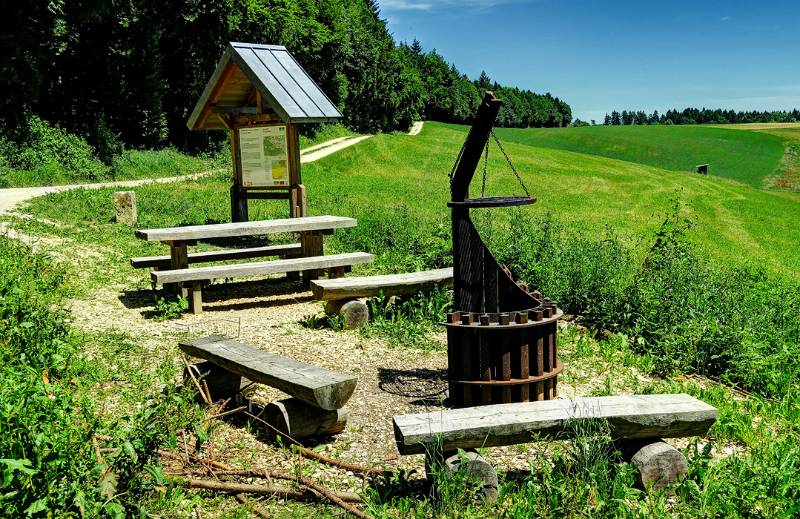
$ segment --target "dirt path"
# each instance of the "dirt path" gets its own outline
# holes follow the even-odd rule
[[[134,187],[152,183],[159,184],[177,182],[204,177],[220,171],[218,169],[195,174],[151,179],[138,179],[134,180],[47,186],[0,189],[0,215],[12,213],[17,206],[27,200],[52,193],[56,193],[74,189],[98,189],[112,187]],[[301,163],[310,163],[353,145],[370,137],[371,136],[344,137],[330,140],[314,146],[301,150]]]
[[[356,144],[371,137],[370,135],[357,136],[335,139],[308,149],[301,151],[301,164],[310,163]]]
[[[423,127],[424,123],[424,121],[415,121],[412,126],[408,132],[407,135],[413,136],[418,135],[421,131]]]

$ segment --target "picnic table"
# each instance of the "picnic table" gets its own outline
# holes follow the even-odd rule
[[[371,261],[373,257],[362,252],[323,257],[323,235],[334,233],[334,229],[354,227],[357,223],[354,218],[325,215],[295,218],[137,230],[136,237],[148,241],[159,241],[169,246],[169,256],[158,256],[142,258],[132,258],[131,263],[136,268],[151,266],[158,268],[168,266],[169,270],[155,270],[151,275],[154,282],[168,283],[185,298],[192,291],[190,302],[195,313],[201,311],[201,282],[221,278],[281,272],[302,272],[303,281],[306,285],[319,276],[320,270],[326,269],[334,276],[342,275],[352,264]],[[227,238],[271,234],[277,233],[300,233],[300,244],[229,250],[189,254],[188,247],[196,245],[199,240]],[[282,256],[279,260],[264,262],[217,266],[189,269],[189,263],[256,257],[269,255]]]

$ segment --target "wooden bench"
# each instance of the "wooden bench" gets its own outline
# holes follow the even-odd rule
[[[393,420],[396,444],[400,454],[429,454],[433,452],[450,453],[458,449],[469,449],[525,443],[538,439],[568,439],[575,430],[580,430],[580,421],[599,420],[607,421],[612,439],[637,443],[633,457],[645,484],[674,482],[688,467],[684,456],[674,448],[660,441],[661,438],[696,436],[705,434],[716,420],[717,409],[687,394],[669,394],[664,395],[648,395],[593,397],[491,405],[395,416]],[[489,474],[486,461],[474,454],[467,462],[481,474]],[[451,457],[444,463],[458,463],[458,458]]]
[[[294,244],[273,245],[248,248],[206,251],[187,254],[187,264],[257,258],[273,256],[288,257],[296,257],[302,255],[302,248],[300,243],[292,243]],[[171,258],[168,254],[163,256],[151,256],[131,258],[130,263],[134,269],[153,268],[162,270],[167,269],[171,266]]]
[[[316,280],[311,282],[311,289],[317,299],[325,301],[354,299],[364,297],[375,297],[382,293],[387,296],[398,295],[408,295],[440,287],[451,287],[453,280],[453,268],[448,268],[433,270],[399,274]]]
[[[317,299],[326,301],[325,310],[327,314],[338,314],[342,317],[345,328],[351,329],[361,327],[368,321],[369,310],[365,301],[358,299],[377,296],[381,294],[389,296],[414,294],[436,288],[453,286],[453,268],[447,268],[434,270],[399,274],[315,280],[311,282],[311,289]]]
[[[265,410],[266,422],[291,438],[342,431],[347,415],[342,409],[355,390],[357,380],[354,376],[336,372],[257,349],[241,342],[219,336],[208,336],[179,343],[179,348],[188,355],[206,360],[215,366],[216,370],[195,364],[193,370],[202,377],[209,373],[215,384],[208,384],[213,397],[225,398],[238,391],[242,384],[242,377],[250,381],[267,385],[288,393],[292,398],[270,403]]]
[[[354,218],[325,215],[307,217],[232,223],[197,225],[171,228],[143,229],[136,231],[136,237],[148,241],[158,241],[169,245],[170,251],[168,268],[173,270],[186,269],[191,262],[189,256],[194,256],[194,260],[208,261],[202,255],[188,254],[188,246],[196,244],[198,240],[272,234],[277,233],[299,233],[301,251],[299,255],[308,257],[324,255],[322,236],[333,233],[335,229],[354,227],[357,223]],[[302,271],[303,282],[307,284],[318,276],[317,270]],[[173,288],[184,297],[188,297],[188,290],[181,282],[177,282]],[[291,271],[290,275],[295,275],[297,271]],[[230,253],[234,256],[238,253]]]
[[[306,257],[260,262],[256,262],[185,269],[155,271],[151,273],[152,280],[156,283],[190,283],[190,307],[194,313],[202,313],[202,285],[216,279],[264,275],[278,273],[327,270],[333,275],[341,275],[345,269],[357,264],[372,262],[374,258],[371,254],[360,252],[322,256]]]

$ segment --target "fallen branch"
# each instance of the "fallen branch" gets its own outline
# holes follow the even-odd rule
[[[223,481],[189,478],[182,480],[186,486],[192,488],[204,489],[236,494],[248,494],[267,495],[300,500],[318,500],[320,495],[310,488],[301,489],[296,489],[279,485],[263,485],[239,483]],[[359,503],[364,502],[358,494],[350,492],[340,492],[326,491],[330,494],[334,496],[339,500],[346,503]]]
[[[227,411],[223,412],[204,418],[203,421],[209,421],[226,416],[237,413],[246,409],[247,409],[247,406],[243,406]]]
[[[184,355],[180,355],[180,359],[181,358],[186,368],[186,370],[197,389],[201,397],[207,405],[211,405],[211,401],[204,391],[194,374],[192,369],[188,361]]]
[[[354,472],[365,474],[381,474],[385,472],[383,468],[377,468],[363,467],[345,462],[319,454],[305,447],[298,441],[283,433],[264,420],[248,412],[245,412],[246,415],[262,423],[284,438],[288,440],[288,443],[292,446],[292,450],[308,458],[333,466]]]
[[[270,478],[294,481],[315,491],[359,518],[366,519],[370,517],[356,508],[350,505],[336,492],[331,491],[319,484],[303,476],[286,474],[274,471],[244,470],[224,470],[218,474],[233,475],[243,477]],[[357,494],[345,493],[344,495],[350,494],[359,500],[354,502],[363,502]]]
[[[265,486],[193,479],[186,479],[186,484],[192,488],[201,488],[237,494],[244,493],[253,493],[265,495],[281,495],[288,498],[301,499],[318,499],[318,494],[321,495],[360,519],[369,519],[369,516],[348,503],[359,503],[363,502],[362,498],[357,494],[350,492],[337,492],[329,490],[315,482],[303,477],[271,471],[247,470],[236,469],[223,463],[212,460],[197,460],[201,463],[219,469],[218,475],[230,475],[243,477],[272,478],[296,482],[310,490],[296,490],[274,485]],[[168,451],[159,451],[163,456],[182,461],[181,457]]]
[[[297,445],[292,445],[292,450],[299,453],[304,456],[321,462],[336,467],[354,472],[368,474],[382,474],[386,472],[384,468],[379,468],[365,467],[349,463],[325,456],[307,448]]]

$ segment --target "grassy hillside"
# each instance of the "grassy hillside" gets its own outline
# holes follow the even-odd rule
[[[608,227],[627,236],[636,237],[657,228],[676,200],[685,206],[687,214],[695,223],[694,237],[712,257],[727,263],[751,262],[794,276],[800,269],[800,238],[795,229],[800,213],[800,195],[786,192],[768,192],[727,180],[677,172],[580,153],[535,147],[510,142],[505,132],[499,132],[511,157],[538,203],[521,214],[540,215],[549,211],[562,220],[575,223],[577,227],[599,235]],[[427,123],[420,137],[377,136],[328,160],[305,166],[304,181],[308,188],[310,205],[316,212],[360,215],[375,208],[405,205],[421,226],[432,225],[446,217],[447,176],[465,134],[465,127]],[[498,150],[492,147],[487,191],[492,194],[521,193]],[[494,211],[495,219],[510,215],[505,210]],[[744,162],[746,153],[740,148],[735,158]],[[472,186],[480,186],[477,176]]]
[[[784,149],[783,140],[780,136],[746,131],[732,131],[725,129],[702,126],[597,126],[589,127],[550,129],[496,129],[496,133],[501,139],[534,146],[558,149],[611,158],[653,166],[667,170],[693,172],[697,164],[709,163],[712,175],[740,181],[758,187],[762,186],[764,181],[779,165]]]
[[[538,203],[522,210],[521,215],[540,216],[548,212],[579,229],[599,238],[608,227],[631,241],[656,230],[677,201],[695,225],[692,237],[713,260],[729,264],[751,263],[795,278],[800,272],[800,236],[796,231],[800,215],[800,193],[758,190],[738,182],[678,172],[592,155],[513,143],[506,140],[505,147]],[[302,174],[312,214],[335,214],[359,217],[367,225],[386,225],[387,213],[404,219],[423,234],[437,233],[448,217],[447,200],[449,196],[447,176],[465,135],[466,128],[429,122],[419,136],[378,135],[315,163],[304,165]],[[141,228],[229,221],[228,181],[225,174],[216,178],[169,187],[144,186],[137,189]],[[33,212],[80,226],[86,221],[104,224],[114,219],[110,193],[105,191],[67,192],[32,201]],[[498,150],[491,148],[487,195],[522,193]],[[251,218],[285,217],[286,209],[282,202],[251,202]],[[492,211],[495,225],[516,213],[506,210]],[[133,241],[123,230],[112,229],[122,240]],[[91,227],[88,231],[103,243],[107,238]],[[479,176],[472,185],[480,186]]]

